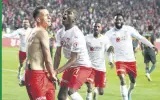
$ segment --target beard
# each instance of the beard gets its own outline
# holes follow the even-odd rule
[[[117,29],[121,29],[123,25],[123,23],[120,25],[115,24],[115,26]]]

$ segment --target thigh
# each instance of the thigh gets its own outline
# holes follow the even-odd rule
[[[59,90],[58,97],[59,100],[66,100],[68,93],[68,87],[64,86],[61,86]]]
[[[71,70],[72,69],[69,69],[65,70],[62,76],[61,83],[60,82],[61,87],[64,86],[64,87],[68,87],[68,84],[71,78],[72,73]]]
[[[129,74],[133,76],[135,79],[137,75],[136,65],[136,62],[126,62],[127,70],[127,74]]]
[[[124,62],[119,62],[119,61],[115,63],[116,67],[116,71],[118,76],[122,74],[126,75],[126,66]]]
[[[55,84],[49,80],[48,79],[48,83],[46,88],[47,88],[46,96],[47,100],[55,100]]]
[[[154,64],[156,63],[156,58],[155,51],[151,49],[149,53],[150,59],[153,65]]]
[[[145,50],[144,53],[144,63],[149,63],[150,59],[149,53],[148,50]]]
[[[26,85],[29,87],[29,92],[34,100],[37,100],[35,99],[40,100],[38,99],[42,100],[40,99],[45,100],[47,99],[46,94],[49,89],[49,87],[47,85],[49,81],[49,80],[45,74],[35,74],[31,75],[31,77],[29,81],[29,84]]]
[[[88,78],[87,78],[86,82],[93,84],[95,83],[95,70],[93,68],[92,71]]]
[[[96,69],[95,74],[95,87],[104,88],[105,88],[106,84],[106,73],[101,71],[97,71]]]
[[[26,58],[26,52],[19,51],[19,62],[22,63],[23,63]]]
[[[87,79],[91,73],[92,72],[92,68],[82,67],[76,67],[78,68],[73,68],[72,72],[73,70],[72,74],[71,79],[68,85],[69,88],[74,88],[72,89],[78,90],[87,80]]]

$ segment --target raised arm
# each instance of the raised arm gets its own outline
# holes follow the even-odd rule
[[[153,48],[155,46],[151,44],[153,43],[150,42],[144,37],[139,34],[138,31],[133,28],[132,30],[131,28],[132,34],[131,35],[139,40],[139,41],[148,46],[151,48]]]
[[[10,38],[15,37],[13,36],[19,35],[19,30],[20,29],[16,30],[11,33],[4,34],[3,37]]]

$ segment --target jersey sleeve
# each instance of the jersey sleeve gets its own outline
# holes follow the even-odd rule
[[[18,29],[14,31],[13,32],[8,34],[4,34],[3,36],[9,38],[16,37],[14,36],[20,35],[20,29]]]
[[[60,47],[61,45],[61,41],[60,43],[61,39],[61,34],[59,30],[55,36],[55,43],[56,47]]]
[[[152,48],[153,47],[154,47],[151,42],[148,41],[145,37],[141,36],[137,30],[133,28],[131,28],[130,27],[131,35],[139,40],[141,40],[139,41],[146,45]]]

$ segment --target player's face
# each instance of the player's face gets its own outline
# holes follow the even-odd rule
[[[121,16],[117,16],[115,20],[115,26],[117,29],[121,29],[123,25],[124,21],[123,17]]]
[[[23,20],[23,25],[24,29],[27,29],[30,25],[29,20]]]
[[[100,34],[102,30],[102,28],[101,23],[95,23],[94,28],[94,34]]]
[[[75,21],[75,16],[74,12],[68,9],[69,10],[67,10],[64,12],[62,22],[64,26],[73,24]]]
[[[45,27],[47,27],[51,25],[51,18],[49,14],[49,11],[47,9],[43,9],[39,11],[41,12],[40,13],[37,19],[38,19],[38,20],[41,24],[42,25]]]

